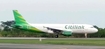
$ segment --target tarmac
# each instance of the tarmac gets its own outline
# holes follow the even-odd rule
[[[105,49],[105,46],[87,46],[73,45],[58,45],[44,44],[13,44],[7,43],[9,44],[1,43],[0,45],[0,49]]]
[[[85,45],[86,46],[80,45],[60,45],[46,44],[18,44],[4,43],[0,43],[0,49],[105,49],[105,46],[87,46]],[[48,38],[38,38],[30,37],[32,38],[28,37],[0,37],[0,39],[50,39]],[[52,39],[87,39],[85,38],[49,38]],[[105,38],[86,38],[89,39],[94,39],[101,40],[105,40]]]

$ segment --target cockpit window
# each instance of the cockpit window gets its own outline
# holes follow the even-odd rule
[[[98,27],[94,25],[93,27],[95,28],[99,28]]]

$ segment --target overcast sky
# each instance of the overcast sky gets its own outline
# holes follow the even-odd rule
[[[97,25],[99,27],[105,28],[105,0],[0,0],[0,21],[14,20],[13,14],[12,10],[18,10],[27,21],[27,22],[32,23],[58,23],[62,24],[62,23],[64,24],[65,23],[69,24],[74,23],[79,24],[77,23],[82,24],[82,23],[84,24],[88,24]]]

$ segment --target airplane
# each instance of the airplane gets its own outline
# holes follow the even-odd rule
[[[87,38],[87,34],[90,33],[94,33],[98,32],[98,29],[93,26],[94,25],[86,24],[34,24],[28,23],[18,11],[19,10],[13,10],[13,14],[15,19],[15,23],[16,22],[14,26],[16,26],[14,27],[20,29],[25,30],[32,31],[40,33],[43,32],[43,33],[54,34],[55,34],[57,39],[59,36],[59,34],[66,36],[71,36],[73,32],[74,33],[84,33],[86,38]]]

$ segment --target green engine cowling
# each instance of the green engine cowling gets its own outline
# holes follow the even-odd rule
[[[65,36],[71,36],[72,34],[72,32],[70,31],[64,31],[61,33]]]

